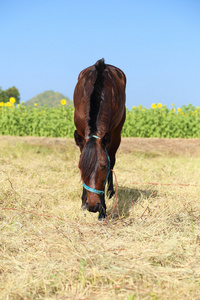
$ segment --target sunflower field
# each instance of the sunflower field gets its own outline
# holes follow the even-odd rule
[[[125,137],[146,137],[169,138],[200,138],[200,107],[196,107],[191,104],[187,106],[184,105],[180,108],[176,108],[173,103],[171,109],[167,108],[167,106],[160,103],[157,104],[153,103],[150,109],[141,106],[140,104],[137,108],[133,106],[131,110],[127,110],[126,120],[125,125],[123,129],[122,136]]]
[[[169,138],[200,138],[200,107],[196,107],[191,104],[178,108],[177,109],[173,103],[171,110],[165,105],[153,103],[150,109],[140,105],[137,107],[133,106],[131,110],[127,109],[126,120],[122,132],[122,137],[146,137]],[[73,117],[74,115],[74,108],[70,106],[66,106],[66,100],[62,98],[60,107],[50,108],[46,106],[38,107],[36,102],[34,107],[27,107],[22,104],[15,105],[15,99],[11,97],[9,103],[0,102],[0,135],[25,136],[61,137],[72,137],[75,129]]]
[[[27,107],[23,104],[19,104],[15,107],[14,103],[10,102],[4,104],[0,102],[0,135],[25,136],[32,136],[55,137],[72,137],[74,132],[74,122],[73,118],[74,112],[74,108],[70,106],[66,106],[66,100],[65,99],[61,100],[62,104],[58,107],[50,108],[46,106],[38,107],[36,102],[34,107]]]

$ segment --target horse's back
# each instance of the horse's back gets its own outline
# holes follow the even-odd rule
[[[126,76],[122,70],[112,65],[105,64],[103,59],[98,61],[97,61],[95,65],[89,67],[81,71],[78,77],[78,81],[74,93],[74,98],[75,114],[74,119],[76,127],[80,128],[79,132],[84,134],[85,128],[84,128],[87,121],[91,104],[91,96],[95,88],[95,85],[98,79],[99,73],[102,77],[102,82],[103,82],[101,94],[102,103],[100,105],[99,113],[99,117],[96,123],[102,123],[100,116],[108,120],[107,114],[109,109],[111,128],[116,127],[120,120],[125,118],[125,98]]]

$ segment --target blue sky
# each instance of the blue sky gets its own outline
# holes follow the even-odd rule
[[[168,0],[164,1],[154,0],[104,0],[100,1],[80,0],[36,0],[32,1],[18,0],[0,0],[0,85],[3,90],[13,86],[18,87],[21,97],[21,101],[26,101],[46,90],[52,90],[60,92],[72,99],[79,72],[86,67],[92,65],[99,59],[104,57],[106,62],[122,69],[127,77],[127,105],[129,109],[133,106],[142,105],[148,107],[153,103],[161,102],[169,107],[174,103],[177,107],[191,103],[196,106],[200,106],[200,0]]]

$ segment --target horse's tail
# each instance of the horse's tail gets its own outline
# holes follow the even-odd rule
[[[97,69],[98,74],[102,74],[102,73],[106,67],[104,58],[102,58],[102,59],[97,61],[95,65],[96,71]]]

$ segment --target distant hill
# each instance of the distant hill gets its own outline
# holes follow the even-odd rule
[[[41,93],[24,103],[24,105],[33,107],[35,103],[37,103],[37,107],[46,105],[45,104],[49,107],[54,107],[59,106],[62,99],[65,99],[67,103],[66,105],[73,105],[73,102],[67,97],[60,93],[52,91],[46,91],[42,93]]]

